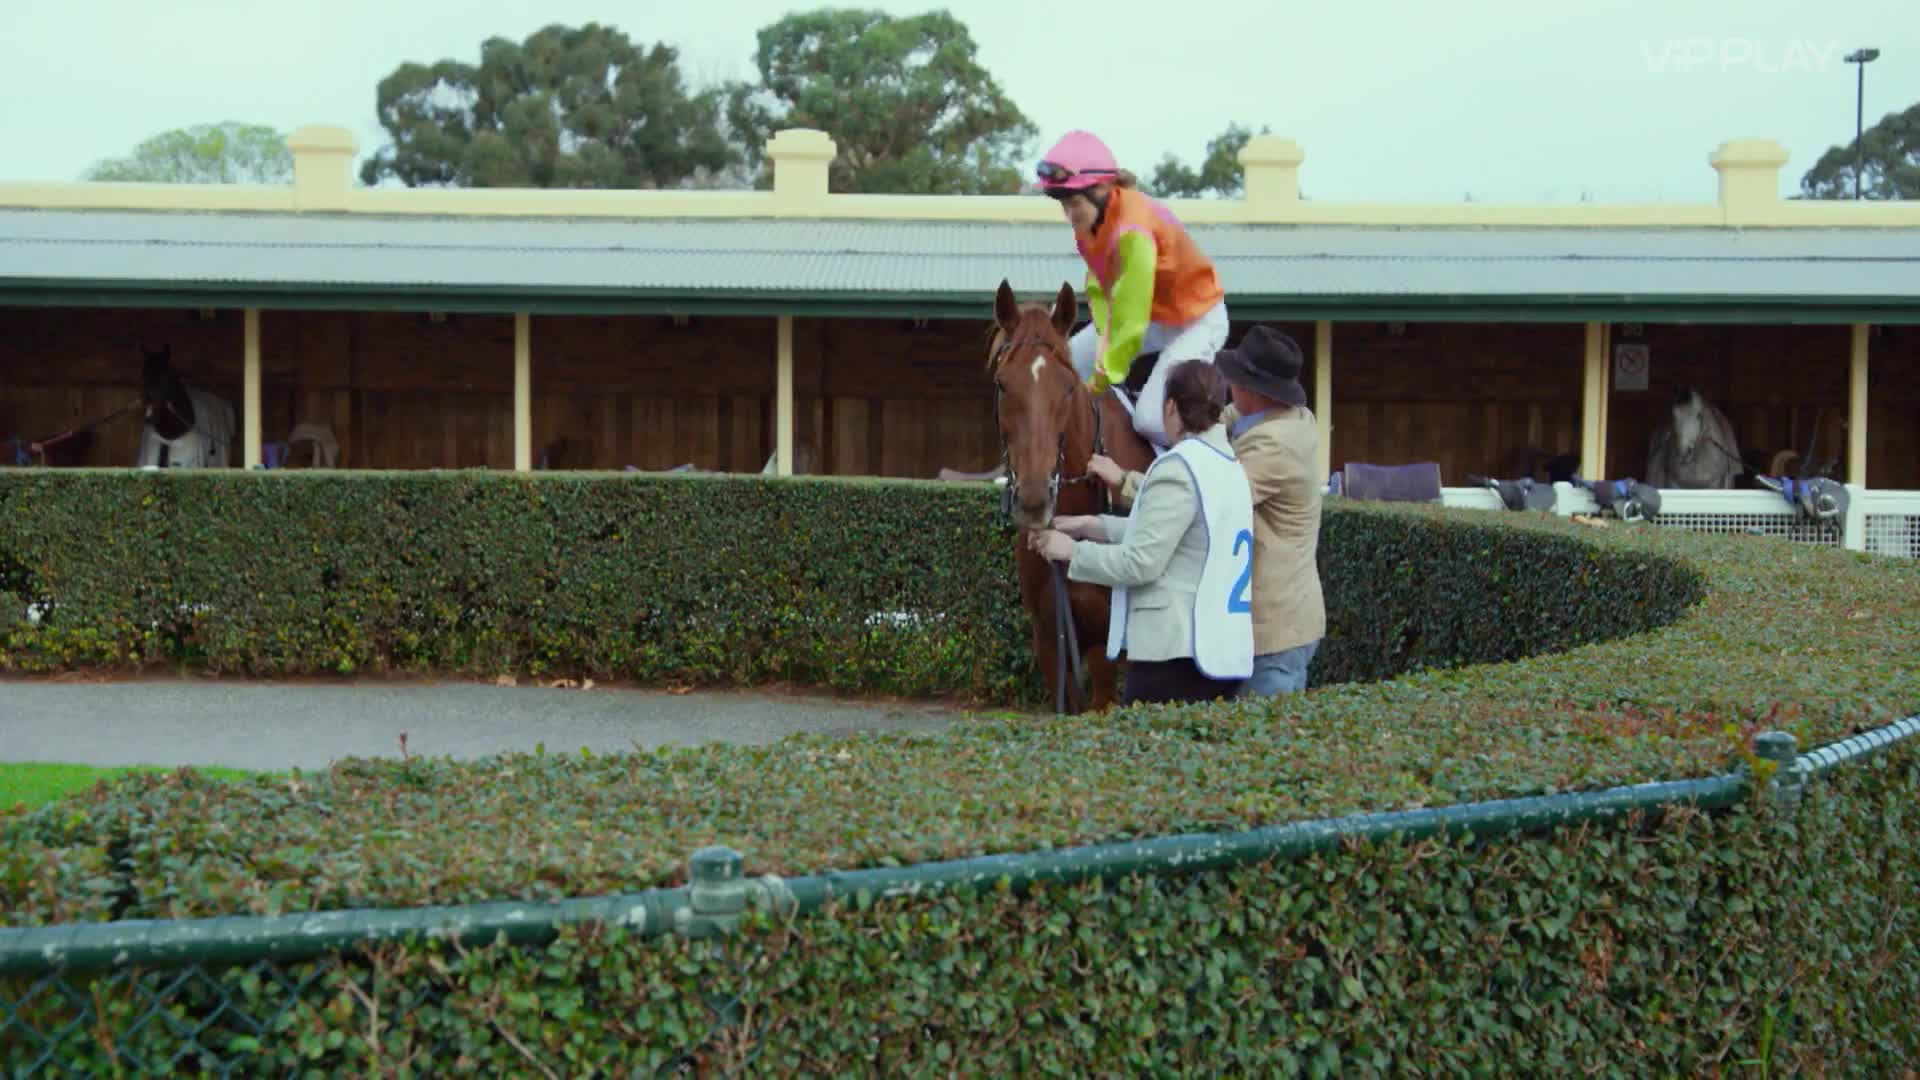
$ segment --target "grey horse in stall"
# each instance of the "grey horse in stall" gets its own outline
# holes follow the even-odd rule
[[[1691,387],[1683,386],[1675,392],[1670,422],[1657,430],[1650,443],[1646,482],[1660,489],[1730,489],[1746,471],[1732,426],[1725,414]]]

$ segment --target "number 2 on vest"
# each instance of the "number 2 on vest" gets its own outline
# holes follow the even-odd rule
[[[1243,546],[1247,549],[1246,563],[1229,598],[1227,609],[1230,614],[1250,613],[1251,609],[1250,603],[1246,595],[1250,582],[1252,566],[1252,553],[1253,537],[1250,530],[1243,529],[1236,535],[1232,551],[1234,556],[1238,557]]]

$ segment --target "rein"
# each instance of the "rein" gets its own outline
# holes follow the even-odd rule
[[[125,406],[113,412],[55,435],[25,444],[25,451],[37,457],[44,463],[47,450],[62,443],[102,425],[144,405],[143,399],[137,399]]]
[[[1081,689],[1086,677],[1070,602],[1069,588],[1064,564],[1048,560],[1054,596],[1056,652],[1055,695],[1056,715],[1065,715],[1069,699],[1077,710],[1085,705]],[[1103,513],[1111,510],[1111,491],[1088,470],[1078,476],[1064,478],[1066,429],[1059,434],[1056,462],[1048,480],[1050,502],[1056,499],[1061,485],[1092,484],[1098,489]],[[1003,341],[993,352],[990,368],[997,373],[1006,354],[1019,345],[1035,345],[1056,362],[1067,363],[1055,345],[1040,338]],[[1002,463],[1007,479],[1002,491],[1002,512],[1011,520],[1014,495],[1018,487],[1018,474],[1012,465],[1005,430],[1001,427]],[[1103,422],[1099,399],[1090,395],[1094,426],[1092,454],[1104,454]],[[1003,394],[997,377],[995,381],[995,412],[999,415]],[[1075,386],[1079,386],[1078,372],[1074,372]]]

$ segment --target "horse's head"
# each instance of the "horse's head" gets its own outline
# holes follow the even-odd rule
[[[1678,456],[1683,458],[1691,454],[1699,440],[1703,425],[1703,402],[1696,389],[1690,386],[1682,386],[1676,389],[1672,407],[1674,445]]]
[[[192,403],[184,383],[170,365],[170,345],[157,350],[143,348],[142,398],[146,423],[165,439],[179,439],[192,430],[195,418]]]
[[[1067,337],[1077,310],[1075,291],[1064,282],[1052,307],[1017,302],[1009,284],[1003,279],[997,292],[989,365],[995,388],[997,421],[1003,442],[1012,513],[1015,523],[1024,528],[1042,528],[1052,520],[1064,466],[1069,428],[1084,414],[1091,421],[1084,387],[1071,362]]]

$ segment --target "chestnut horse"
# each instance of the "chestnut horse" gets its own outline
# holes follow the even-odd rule
[[[1015,556],[1021,599],[1031,621],[1033,651],[1041,678],[1053,681],[1061,664],[1056,587],[1064,586],[1071,612],[1072,637],[1080,652],[1072,667],[1084,665],[1091,678],[1091,709],[1102,710],[1117,702],[1117,668],[1106,656],[1111,592],[1103,586],[1066,582],[1065,573],[1028,548],[1029,533],[1049,525],[1057,515],[1095,514],[1109,509],[1108,491],[1087,472],[1090,456],[1101,452],[1128,470],[1145,470],[1154,460],[1150,446],[1134,429],[1130,415],[1111,391],[1095,399],[1072,365],[1067,337],[1076,317],[1077,299],[1071,284],[1063,284],[1052,307],[1018,303],[1004,278],[996,294],[988,366],[995,389],[995,412],[1002,440],[1008,511],[1016,527]],[[1076,685],[1058,698],[1084,701]]]

